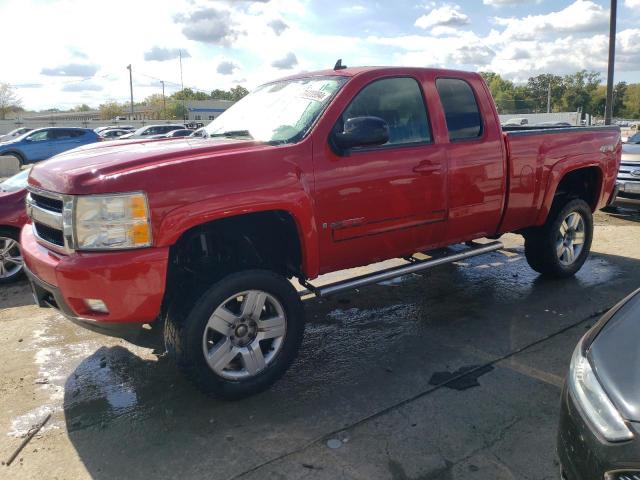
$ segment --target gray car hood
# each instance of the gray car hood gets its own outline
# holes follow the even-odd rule
[[[598,334],[588,349],[588,356],[602,386],[619,410],[623,417],[630,421],[640,422],[640,290],[615,313]]]

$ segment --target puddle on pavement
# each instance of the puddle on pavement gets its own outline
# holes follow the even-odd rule
[[[30,339],[21,350],[34,352],[34,362],[38,369],[35,383],[46,398],[41,406],[12,419],[8,435],[22,437],[49,413],[53,414],[52,420],[44,427],[43,431],[63,427],[65,418],[67,424],[78,426],[104,422],[108,416],[117,417],[132,411],[138,406],[137,388],[145,384],[145,378],[136,374],[140,369],[133,368],[136,361],[142,364],[151,363],[137,356],[155,358],[149,350],[126,344],[127,348],[120,346],[106,347],[98,340],[105,340],[112,343],[120,341],[94,334],[70,324],[57,314],[53,313],[44,318],[45,328],[34,330]],[[99,404],[101,409],[91,409]],[[56,415],[64,411],[64,415]]]

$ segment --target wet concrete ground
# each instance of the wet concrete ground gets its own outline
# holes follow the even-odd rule
[[[27,283],[0,288],[0,459],[6,460],[32,425],[52,412],[51,420],[10,467],[0,466],[0,478],[110,479],[115,478],[304,479],[556,479],[555,437],[560,391],[574,345],[601,313],[640,285],[640,214],[624,210],[614,215],[598,214],[593,255],[577,277],[562,281],[543,280],[526,266],[520,236],[505,236],[505,250],[331,298],[306,302],[307,332],[300,356],[286,376],[272,390],[239,402],[222,402],[203,397],[157,352],[79,329],[52,311],[33,307]],[[467,368],[477,369],[463,384],[437,385],[450,373]]]

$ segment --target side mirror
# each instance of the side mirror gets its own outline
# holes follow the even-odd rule
[[[382,118],[371,116],[348,118],[344,123],[343,132],[335,132],[333,135],[333,140],[336,146],[343,150],[348,150],[352,148],[357,147],[381,145],[387,143],[389,139],[389,126]]]

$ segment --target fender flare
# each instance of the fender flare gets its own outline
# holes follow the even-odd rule
[[[294,222],[298,233],[302,259],[302,270],[307,279],[317,277],[319,269],[319,244],[315,218],[313,212],[311,199],[302,192],[292,193],[288,191],[279,195],[270,195],[257,201],[254,196],[250,202],[246,194],[234,194],[223,197],[211,198],[188,204],[170,211],[159,221],[155,230],[162,233],[155,239],[156,246],[161,247],[172,246],[189,229],[221,219],[255,213],[270,211],[280,211],[290,215]]]
[[[539,226],[545,223],[552,206],[555,196],[558,187],[564,177],[571,172],[588,168],[596,168],[599,174],[597,191],[595,197],[596,201],[596,205],[590,205],[593,210],[599,202],[602,194],[604,174],[601,164],[591,158],[577,161],[576,157],[569,157],[555,164],[550,171],[548,175],[546,190],[545,190],[536,220],[535,225]]]

